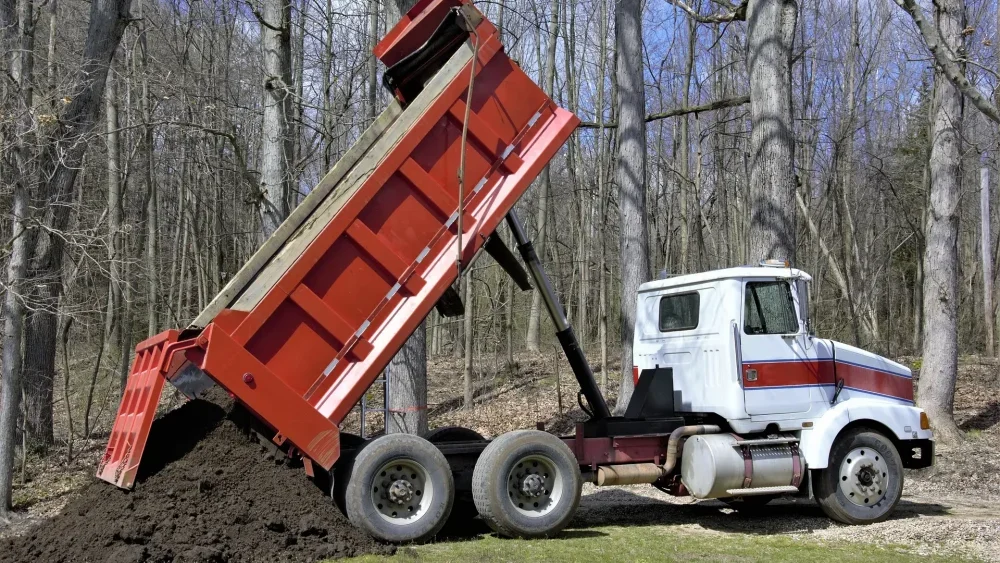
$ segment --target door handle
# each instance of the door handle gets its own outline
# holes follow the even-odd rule
[[[749,368],[745,372],[745,376],[747,381],[757,381],[758,377],[757,369]]]

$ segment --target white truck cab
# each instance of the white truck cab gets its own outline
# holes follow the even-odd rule
[[[889,513],[899,498],[889,498],[894,490],[901,490],[901,470],[891,487],[883,487],[890,476],[885,460],[856,437],[877,434],[893,447],[901,467],[928,467],[933,461],[933,442],[927,416],[915,406],[911,371],[901,364],[852,346],[812,335],[807,301],[811,276],[784,263],[765,261],[759,266],[737,267],[650,281],[639,288],[633,350],[635,376],[646,370],[669,368],[673,375],[674,407],[678,413],[700,413],[718,418],[735,435],[779,439],[792,444],[808,470],[825,470],[824,475],[813,471],[810,491],[820,498],[822,476],[829,477],[829,490],[836,481],[843,494],[830,499],[839,521],[871,521]],[[697,488],[694,473],[683,480],[688,489]],[[704,496],[728,496],[715,491]]]

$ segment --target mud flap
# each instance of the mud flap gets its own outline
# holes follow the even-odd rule
[[[136,347],[136,354],[110,435],[108,444],[98,466],[97,477],[125,489],[130,489],[133,485],[165,381],[165,360],[177,350],[178,330],[168,330],[144,341]]]

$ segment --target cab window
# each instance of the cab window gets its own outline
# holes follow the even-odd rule
[[[796,314],[789,283],[782,281],[764,281],[760,282],[747,282],[745,292],[744,332],[749,335],[772,334],[793,334],[799,332],[799,322]]]
[[[664,332],[670,332],[696,329],[699,323],[699,316],[700,298],[697,292],[665,296],[660,299],[659,308],[659,331]]]

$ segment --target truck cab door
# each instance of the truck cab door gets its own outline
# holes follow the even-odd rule
[[[799,312],[797,293],[788,279],[749,279],[743,283],[743,317],[740,328],[740,368],[746,411],[750,415],[788,414],[808,411],[820,380],[824,362],[829,360],[825,342],[809,335]]]

